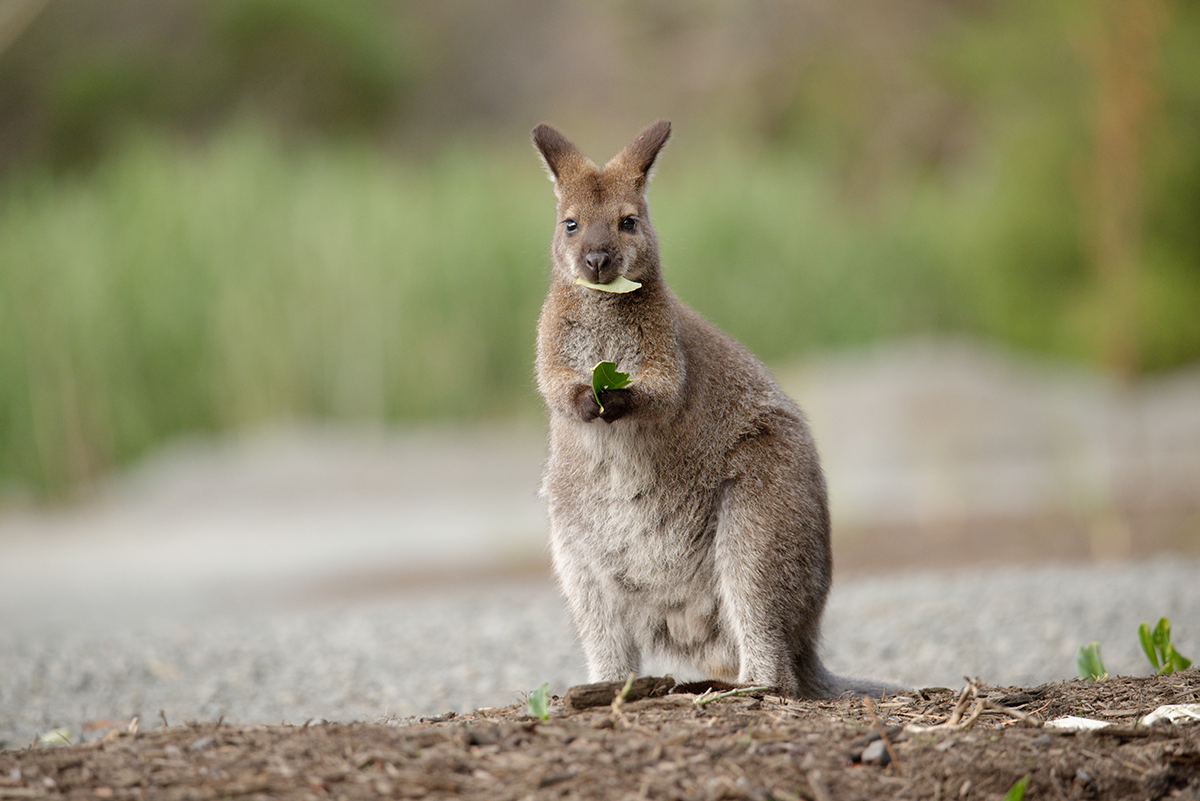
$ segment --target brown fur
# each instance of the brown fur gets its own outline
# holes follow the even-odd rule
[[[553,127],[538,125],[532,135],[555,184],[557,222],[551,245],[552,281],[538,326],[537,378],[550,415],[550,451],[543,487],[549,506],[553,563],[585,651],[592,681],[621,681],[652,652],[694,667],[710,678],[771,686],[796,697],[826,697],[847,690],[881,693],[883,685],[842,680],[826,672],[818,656],[819,624],[830,584],[831,558],[825,483],[804,415],[747,350],[680,302],[662,282],[657,238],[650,222],[645,192],[651,168],[671,131],[666,121],[652,125],[600,169]],[[631,374],[629,388],[604,392],[602,415],[592,393],[589,372],[602,359]],[[629,294],[606,293],[574,284],[576,278],[607,284],[620,274],[643,285]]]

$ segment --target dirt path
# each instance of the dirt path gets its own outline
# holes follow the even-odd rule
[[[998,799],[1022,781],[1026,798],[1195,799],[1200,792],[1200,723],[1137,725],[1141,717],[1164,704],[1193,704],[1200,700],[1200,673],[1194,670],[1168,677],[1064,683],[1024,689],[975,687],[899,696],[866,706],[863,701],[797,702],[766,695],[726,698],[699,706],[695,695],[673,695],[577,711],[553,699],[545,722],[529,717],[523,705],[436,720],[239,728],[215,724],[163,726],[155,721],[118,724],[95,744],[0,752],[0,798],[133,798],[138,799],[295,798],[662,799],[836,799],[919,798]],[[1083,733],[1042,727],[1044,722],[1067,715],[1089,715],[1109,727]]]

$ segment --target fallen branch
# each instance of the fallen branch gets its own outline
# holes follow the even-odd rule
[[[664,696],[675,686],[674,678],[669,677],[645,677],[635,678],[632,682],[605,682],[573,686],[568,689],[564,697],[564,704],[571,708],[580,709],[610,705],[615,701],[617,697],[623,694],[623,703],[648,698]],[[628,691],[623,692],[627,683],[629,687]]]

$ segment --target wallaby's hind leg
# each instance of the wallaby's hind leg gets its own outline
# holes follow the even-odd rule
[[[564,566],[559,568],[560,580],[587,662],[590,682],[624,681],[631,672],[636,672],[640,669],[641,655],[632,635],[613,606],[611,593],[605,594],[592,576],[574,570],[570,579],[563,574],[571,568]]]
[[[637,673],[640,668],[640,655],[631,635],[615,617],[606,620],[592,614],[591,619],[581,619],[577,614],[574,619],[588,665],[589,682],[624,681],[630,673]]]
[[[781,414],[761,424],[758,432],[742,440],[732,457],[730,475],[719,506],[715,545],[718,590],[723,610],[722,623],[728,627],[738,650],[739,683],[772,686],[791,696],[814,698],[832,696],[834,679],[825,670],[818,655],[820,621],[830,584],[831,567],[827,509],[823,482],[802,421]]]

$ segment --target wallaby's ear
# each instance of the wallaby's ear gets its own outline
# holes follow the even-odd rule
[[[532,137],[535,145],[542,157],[546,167],[555,183],[576,172],[582,167],[590,163],[574,144],[555,128],[544,123],[533,128]]]
[[[629,169],[639,174],[640,182],[644,185],[659,153],[669,138],[671,131],[671,123],[666,120],[660,120],[647,128],[610,161],[606,168]]]

